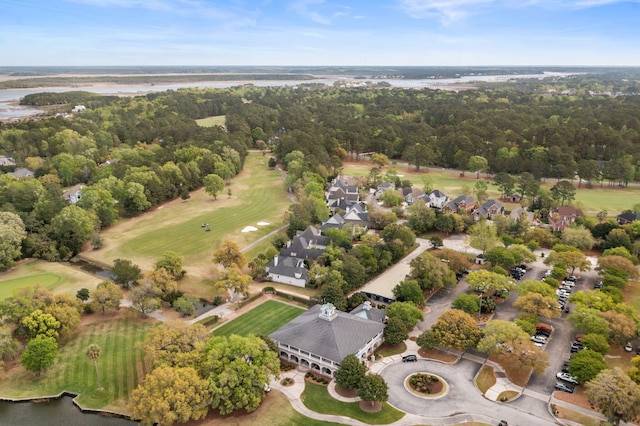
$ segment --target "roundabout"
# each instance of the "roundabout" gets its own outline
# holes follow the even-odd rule
[[[419,397],[432,400],[444,397],[448,392],[449,387],[445,380],[439,376],[435,374],[427,372],[420,372],[409,375],[405,380],[405,389]]]

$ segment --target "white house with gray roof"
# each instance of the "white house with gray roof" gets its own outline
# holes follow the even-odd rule
[[[277,255],[266,265],[265,269],[267,277],[272,281],[304,288],[307,282],[309,272],[302,259]]]
[[[353,314],[339,311],[331,304],[314,306],[269,335],[277,344],[280,358],[298,365],[304,370],[311,370],[332,377],[342,361],[348,355],[353,354],[364,362],[383,342],[383,332],[385,325],[380,322],[369,319],[364,315]]]

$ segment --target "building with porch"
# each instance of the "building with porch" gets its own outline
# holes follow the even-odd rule
[[[268,336],[275,341],[278,347],[280,358],[298,365],[303,370],[311,370],[327,376],[332,377],[342,361],[347,355],[354,354],[361,360],[365,362],[383,342],[383,331],[385,326],[382,322],[374,321],[361,314],[357,315],[339,311],[331,304],[314,306]],[[369,304],[368,309],[375,309]]]

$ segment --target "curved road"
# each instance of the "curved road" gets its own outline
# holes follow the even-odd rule
[[[548,411],[547,404],[532,398],[522,396],[518,401],[522,409],[511,404],[503,404],[489,401],[484,398],[474,386],[473,379],[481,365],[463,358],[453,366],[434,361],[421,359],[417,362],[406,363],[398,362],[388,365],[380,372],[389,386],[389,403],[398,409],[424,418],[425,422],[432,425],[443,424],[450,424],[450,418],[468,415],[474,419],[497,424],[500,419],[508,420],[509,425],[558,425]],[[407,376],[417,372],[433,372],[447,381],[449,388],[448,393],[439,399],[431,400],[416,396],[405,389],[404,382]]]

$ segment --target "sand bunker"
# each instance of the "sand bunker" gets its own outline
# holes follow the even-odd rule
[[[260,226],[265,226],[271,224],[268,222],[258,222],[257,225]]]
[[[248,232],[257,231],[257,228],[252,226],[245,226],[247,227],[243,228],[241,232],[244,233]]]

